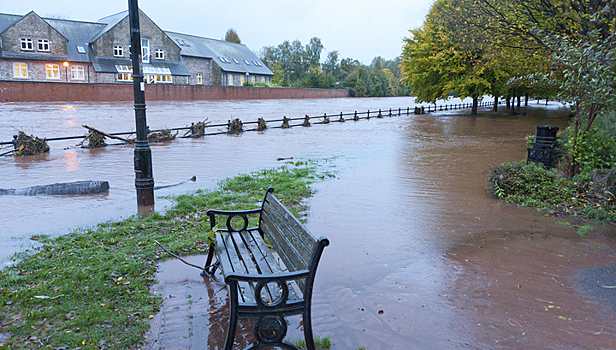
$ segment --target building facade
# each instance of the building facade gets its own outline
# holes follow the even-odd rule
[[[128,11],[105,17],[96,22],[89,22],[42,18],[33,11],[25,15],[0,14],[0,80],[42,82],[99,83],[132,83],[132,68]],[[145,83],[154,84],[240,86],[246,81],[253,82],[271,81],[273,74],[247,46],[238,44],[191,35],[163,31],[146,15],[140,10],[141,56]]]

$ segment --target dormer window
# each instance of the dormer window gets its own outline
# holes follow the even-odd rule
[[[33,51],[33,40],[30,38],[21,38],[21,49],[25,51]]]
[[[159,49],[155,50],[155,58],[158,60],[164,60],[165,58],[165,51],[162,49]]]
[[[38,39],[38,51],[49,52],[50,50],[50,43],[48,39]]]
[[[124,56],[123,51],[123,46],[115,45],[113,48],[113,53],[114,57],[122,57]]]

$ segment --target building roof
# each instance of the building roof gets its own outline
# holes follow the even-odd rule
[[[85,22],[67,20],[51,19],[44,18],[44,20],[64,36],[68,39],[67,48],[68,61],[79,62],[90,62],[89,56],[89,44],[92,40],[90,39],[104,27],[104,25],[99,23]]]
[[[212,59],[221,67],[223,71],[230,72],[255,74],[264,75],[274,75],[268,67],[245,45],[207,38],[166,31],[164,32],[179,45],[181,49],[181,55],[186,56]]]
[[[21,15],[0,14],[0,33],[4,32],[7,29],[19,20],[25,16],[22,15]]]

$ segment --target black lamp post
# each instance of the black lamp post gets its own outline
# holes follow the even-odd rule
[[[152,172],[152,161],[151,152],[147,138],[146,108],[144,92],[145,88],[142,71],[140,64],[141,56],[141,40],[139,24],[139,10],[137,0],[128,0],[129,8],[131,47],[133,74],[134,105],[136,125],[136,144],[134,153],[135,184],[137,195],[137,201],[139,212],[153,210],[154,202],[154,182]]]

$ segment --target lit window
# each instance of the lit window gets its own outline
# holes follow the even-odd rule
[[[196,84],[201,85],[203,84],[203,80],[202,80],[203,78],[202,73],[196,73]]]
[[[113,55],[116,57],[122,57],[124,56],[123,51],[123,46],[115,45],[113,48]]]
[[[245,81],[245,78],[242,74],[240,77],[240,85],[243,85]]]
[[[38,42],[38,51],[42,51],[49,52],[50,50],[50,45],[49,40],[45,39],[39,39]]]
[[[234,84],[233,80],[233,76],[232,74],[228,74],[227,81],[228,79],[228,85],[234,85],[233,82]]]
[[[150,55],[149,40],[145,39],[141,39],[141,48],[142,62],[145,63],[149,63],[150,61]]]
[[[84,66],[71,66],[71,80],[84,80],[85,78],[85,73]]]
[[[157,49],[155,52],[155,58],[159,60],[164,60],[165,58],[165,51],[162,49]]]
[[[22,50],[31,51],[33,50],[33,42],[31,38],[21,38],[21,48]]]
[[[27,78],[28,76],[28,68],[26,63],[13,63],[13,76],[16,78]]]
[[[251,83],[255,83],[256,81],[256,80],[255,76],[250,76],[250,81]]]
[[[260,77],[261,81],[261,82],[265,82],[265,77],[263,76]]]
[[[117,73],[118,81],[131,82],[133,81],[132,74],[130,73]]]
[[[146,74],[148,75],[144,75],[144,81],[149,84],[154,83],[172,83],[172,76],[170,75],[156,75]]]
[[[60,74],[59,65],[57,64],[47,64],[45,65],[46,71],[46,77],[49,79],[60,79]]]

